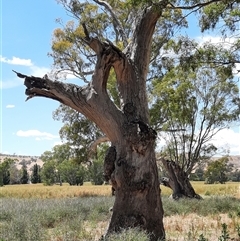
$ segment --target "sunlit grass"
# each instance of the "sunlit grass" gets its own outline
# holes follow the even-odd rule
[[[27,184],[23,185],[7,185],[3,187],[0,187],[0,197],[4,197],[25,198],[43,198],[41,199],[50,198],[62,198],[69,197],[67,198],[76,197],[99,196],[110,196],[111,194],[111,186],[109,185],[103,185],[99,186],[95,185],[71,186],[67,184],[63,184],[63,186],[57,185],[49,186],[45,186],[42,184]]]
[[[76,197],[99,196],[111,196],[111,185],[91,185],[91,183],[86,183],[82,186],[71,186],[65,183],[64,182],[63,186],[57,185],[49,186],[45,186],[42,184],[36,184],[14,185],[7,185],[3,187],[0,187],[0,197],[28,198],[55,198]],[[192,182],[194,190],[203,197],[214,196],[222,195],[235,197],[240,198],[240,183],[235,182],[229,182],[225,184],[204,184],[204,182]],[[168,188],[161,185],[161,192],[162,196],[167,196],[171,195],[172,191]]]

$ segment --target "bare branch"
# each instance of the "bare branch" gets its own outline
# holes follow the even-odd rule
[[[90,152],[92,153],[96,153],[97,151],[97,146],[102,143],[105,142],[106,142],[110,141],[108,137],[107,136],[103,136],[99,138],[92,143],[90,147]]]
[[[122,121],[122,114],[110,100],[106,93],[98,94],[99,89],[96,91],[94,86],[91,83],[85,86],[81,87],[77,85],[68,83],[64,83],[59,81],[53,81],[47,78],[41,78],[32,76],[28,76],[14,71],[19,78],[25,78],[24,84],[27,88],[25,93],[28,97],[27,100],[28,100],[34,97],[41,97],[50,98],[70,107],[86,116],[90,120],[96,123],[96,124],[107,136],[111,141],[116,140],[119,135],[120,130],[117,126],[121,126],[120,123]],[[113,130],[108,126],[114,126],[114,132],[110,130]],[[101,71],[99,69],[99,74]],[[94,77],[97,78],[98,75]]]
[[[173,4],[169,4],[172,6],[169,8],[176,9],[181,9],[190,10],[196,8],[201,8],[205,6],[209,5],[213,3],[222,2],[222,0],[210,0],[212,1],[208,1],[203,3],[198,3],[194,5],[188,6],[174,6]]]
[[[93,1],[100,5],[105,7],[110,13],[112,18],[113,18],[113,24],[116,25],[116,29],[118,29],[120,35],[121,35],[125,48],[128,45],[127,36],[126,36],[123,28],[121,24],[113,10],[111,6],[107,2],[100,0],[95,0]]]

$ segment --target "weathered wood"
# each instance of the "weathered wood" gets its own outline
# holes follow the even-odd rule
[[[160,159],[169,176],[170,177],[162,177],[161,180],[161,184],[170,188],[173,190],[172,197],[173,199],[177,200],[177,199],[185,197],[190,198],[202,199],[200,195],[196,194],[192,186],[186,173],[178,164],[171,160],[168,160],[164,158]]]

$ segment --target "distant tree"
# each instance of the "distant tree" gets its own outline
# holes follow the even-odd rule
[[[240,182],[240,170],[238,169],[237,169],[233,171],[229,174],[229,180],[237,182]]]
[[[58,108],[53,114],[53,118],[56,120],[61,120],[64,124],[62,128],[61,128],[59,132],[61,138],[65,143],[68,148],[67,152],[65,149],[65,154],[68,153],[68,157],[64,158],[68,160],[71,156],[71,159],[75,159],[76,162],[81,163],[88,163],[91,152],[90,149],[93,142],[103,135],[101,131],[97,128],[95,124],[88,119],[83,115],[71,108],[65,105],[61,104]],[[55,153],[60,151],[53,150]],[[55,155],[56,159],[58,157]]]
[[[102,144],[97,147],[97,152],[94,159],[92,160],[90,166],[89,164],[88,170],[89,180],[95,185],[101,185],[103,184],[105,180],[104,175],[104,159],[106,151],[108,147],[108,145],[104,144]]]
[[[41,179],[45,186],[46,185],[53,185],[55,183],[56,177],[56,162],[53,160],[48,160],[50,161],[46,161],[43,165],[42,169],[41,170]]]
[[[205,181],[206,184],[211,184],[216,183],[218,182],[222,184],[226,182],[228,180],[227,175],[227,174],[230,170],[229,169],[228,162],[228,158],[227,157],[223,157],[217,160],[213,161],[212,161],[208,164],[206,172],[204,173]]]
[[[22,175],[21,170],[18,169],[15,164],[11,164],[10,169],[9,167],[10,177],[10,184],[19,184],[21,183],[21,179]]]
[[[22,174],[20,179],[20,183],[23,184],[27,184],[29,180],[29,176],[28,172],[27,167],[26,165],[23,165],[21,169],[21,174]]]
[[[90,180],[92,184],[97,185],[102,185],[104,183],[104,179],[103,160],[99,159],[94,159],[88,169],[89,177]]]
[[[190,180],[195,181],[203,181],[204,179],[204,169],[200,167],[196,169],[194,173],[191,173],[190,178]]]
[[[36,164],[33,166],[33,169],[31,177],[31,181],[33,184],[38,183],[42,182],[41,181],[40,172],[40,166]]]
[[[10,169],[11,165],[15,162],[15,160],[10,158],[4,158],[3,162],[0,165],[0,173],[1,177],[0,175],[1,183],[4,185],[6,185],[10,184]]]
[[[187,182],[189,176],[196,165],[200,165],[205,162],[215,154],[218,150],[211,142],[215,135],[221,130],[229,127],[231,123],[239,120],[240,113],[239,104],[239,92],[238,85],[232,74],[232,67],[219,65],[215,66],[209,63],[193,60],[184,64],[174,62],[177,61],[173,57],[169,57],[168,63],[172,62],[172,69],[162,77],[153,81],[153,93],[154,102],[151,109],[152,124],[157,129],[162,130],[160,137],[166,140],[166,144],[163,153],[172,161],[164,165],[171,180],[169,184],[173,191],[175,197],[186,196],[190,197],[191,193],[186,192],[188,186],[190,186],[190,182]],[[181,53],[183,58],[187,58],[183,53],[190,51],[205,54],[207,50],[214,56],[218,55],[219,51],[211,46],[211,51],[209,50],[210,46],[201,47],[196,43],[185,38],[181,38],[178,43],[172,42],[169,47],[172,52],[176,51]]]
[[[83,185],[84,177],[84,170],[82,166],[72,160],[64,160],[58,167],[58,172],[61,177],[61,179],[67,182],[71,185]]]

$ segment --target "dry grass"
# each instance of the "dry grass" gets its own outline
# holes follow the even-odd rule
[[[37,184],[15,185],[7,185],[3,187],[0,187],[0,197],[28,198],[60,198],[69,197],[67,198],[75,197],[98,196],[111,196],[111,185],[92,185],[86,182],[83,186],[70,186],[64,183],[63,186],[56,185],[50,186],[45,186],[42,184]],[[194,188],[197,193],[204,197],[216,195],[233,196],[240,199],[240,183],[229,182],[225,184],[215,184],[207,185],[202,182],[192,182]],[[161,186],[161,192],[163,196],[169,196],[171,193],[171,189]]]
[[[25,198],[43,198],[41,199],[50,198],[63,198],[67,197],[69,198],[76,197],[99,196],[110,196],[111,194],[111,186],[109,185],[94,186],[92,185],[86,184],[82,186],[71,186],[67,184],[63,184],[63,186],[57,185],[49,186],[45,186],[42,184],[28,184],[24,185],[7,185],[3,187],[0,187],[0,197]]]
[[[230,218],[228,214],[213,215],[205,216],[200,216],[194,213],[190,214],[184,215],[175,215],[169,216],[164,218],[164,224],[166,233],[168,237],[167,241],[176,241],[193,240],[197,240],[201,234],[210,241],[217,241],[221,235],[222,229],[222,224],[225,223],[228,227],[228,231],[231,238],[236,238],[232,240],[237,240],[236,232],[236,227],[240,222],[240,218],[238,217]]]
[[[111,213],[107,212],[115,199],[111,195],[111,185],[94,186],[85,182],[83,186],[69,186],[67,183],[62,186],[57,185],[51,186],[44,186],[43,184],[13,185],[9,185],[0,188],[0,197],[4,197],[0,201],[6,200],[1,204],[2,212],[2,219],[0,219],[0,227],[6,231],[4,241],[20,241],[12,237],[19,237],[18,229],[24,240],[28,241],[33,240],[32,235],[36,235],[35,241],[81,241],[79,240],[91,241],[98,240],[105,233]],[[193,186],[197,193],[203,196],[205,200],[199,201],[184,200],[176,202],[167,198],[171,193],[170,189],[162,186],[163,204],[165,212],[164,225],[167,237],[166,241],[198,241],[201,234],[209,241],[218,241],[222,231],[222,224],[226,224],[231,240],[238,241],[240,240],[237,234],[236,230],[240,225],[240,206],[234,198],[240,198],[240,183],[233,183],[206,185],[202,182],[193,182]],[[116,237],[110,240],[121,241],[126,240],[139,241],[139,238],[128,238],[133,237],[137,234],[133,232],[127,239],[122,236]],[[23,217],[25,221],[25,225],[21,226]],[[38,233],[34,232],[38,229]],[[32,236],[28,239],[28,235]]]

